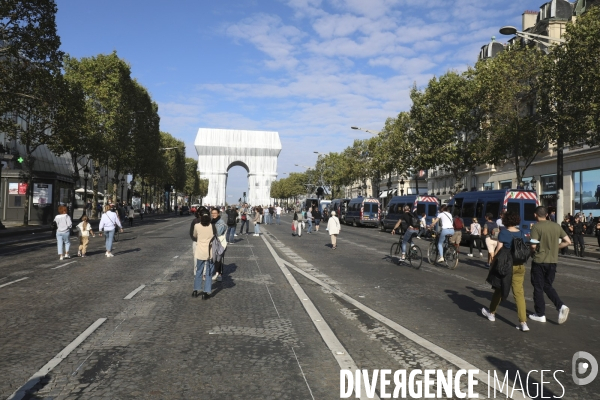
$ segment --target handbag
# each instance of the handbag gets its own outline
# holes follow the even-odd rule
[[[305,223],[306,222],[302,221],[302,229],[305,229]]]
[[[296,230],[295,223],[293,223],[291,224],[292,230],[294,233]]]

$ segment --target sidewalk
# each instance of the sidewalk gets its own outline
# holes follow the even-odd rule
[[[12,237],[39,233],[50,232],[52,229],[50,225],[34,225],[24,226],[20,223],[12,222],[6,222],[5,225],[6,229],[0,230],[0,238]],[[144,214],[144,220],[158,217],[175,216],[174,213],[156,213],[152,214]],[[99,223],[99,219],[95,220],[91,220],[92,229],[97,228]],[[136,214],[135,221],[140,222],[139,214]],[[74,225],[79,224],[79,217],[74,221]]]

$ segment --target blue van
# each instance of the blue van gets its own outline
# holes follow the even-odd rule
[[[329,206],[329,210],[331,211],[335,211],[340,221],[341,222],[345,222],[345,218],[347,210],[347,206],[350,201],[350,199],[345,198],[343,199],[336,199],[332,200],[330,205]]]
[[[477,191],[457,193],[448,203],[449,210],[453,213],[457,210],[459,216],[463,218],[465,227],[469,227],[474,217],[478,219],[479,223],[483,226],[486,213],[491,213],[495,221],[504,210],[516,212],[521,216],[521,224],[519,227],[528,239],[529,237],[532,224],[537,222],[534,216],[535,209],[540,203],[536,192],[532,190],[512,189],[503,189],[501,190]]]
[[[385,216],[381,221],[380,230],[384,232],[393,228],[403,213],[403,209],[405,205],[409,205],[411,207],[411,211],[417,213],[420,218],[423,213],[426,213],[426,221],[429,226],[436,215],[437,215],[439,207],[439,201],[436,196],[418,195],[408,195],[406,196],[393,196],[387,207],[387,212]]]
[[[348,203],[345,218],[345,223],[355,226],[365,225],[377,227],[379,225],[380,213],[380,205],[378,200],[374,198],[367,198],[359,196],[359,197],[353,199]]]

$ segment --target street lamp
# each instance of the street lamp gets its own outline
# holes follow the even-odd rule
[[[371,134],[376,135],[380,134],[380,132],[362,128],[354,126],[352,126],[351,129],[357,130],[361,130]]]
[[[87,164],[86,164],[83,170],[84,176],[84,207],[82,215],[86,215],[87,205],[87,185],[88,181],[89,173],[90,172]]]
[[[556,214],[557,218],[563,218],[564,213],[563,194],[563,166],[564,162],[563,151],[564,143],[561,135],[558,136],[557,143],[557,183]],[[563,38],[552,38],[545,36],[518,31],[514,26],[505,26],[500,29],[500,33],[504,35],[515,35],[518,37],[524,38],[545,46],[549,44],[553,41],[560,44],[567,43]],[[545,43],[541,40],[546,40],[550,43]]]
[[[2,144],[0,144],[0,196],[2,192],[1,189],[1,183],[2,179],[1,178],[1,174],[3,166],[2,161],[6,161],[10,160],[14,158],[14,155],[8,153],[7,148],[6,150]],[[2,219],[0,216],[0,229],[6,229],[1,220]]]
[[[131,195],[127,197],[130,197],[130,204],[134,203],[133,202],[133,191],[136,184],[136,183],[134,180],[130,181],[131,193]]]
[[[402,197],[404,194],[404,190],[405,182],[402,177],[399,183],[401,188],[400,191]]]
[[[120,200],[122,203],[123,199],[123,195],[125,182],[125,178],[123,175],[120,181],[121,181],[121,196]]]

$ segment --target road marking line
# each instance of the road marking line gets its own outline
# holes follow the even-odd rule
[[[89,336],[108,319],[106,318],[100,318],[91,325],[81,334],[32,376],[28,379],[27,383],[22,386],[13,393],[7,400],[20,400],[27,395],[29,390],[33,388],[37,383],[51,371]]]
[[[131,299],[140,291],[145,288],[145,285],[141,285],[130,293],[125,297],[123,298],[126,299]]]
[[[26,277],[13,281],[0,285],[0,288],[10,285],[14,283],[28,279],[29,279],[29,277]]]
[[[263,235],[262,238],[282,272],[303,306],[305,310],[313,322],[314,325],[319,332],[323,340],[331,352],[341,369],[351,370],[354,375],[358,368],[353,359],[349,354],[315,306],[294,278],[289,272],[284,261],[279,257],[265,237]],[[360,399],[367,399],[366,393],[362,390]],[[373,399],[380,399],[377,395]],[[318,319],[320,322],[316,322]]]
[[[411,331],[399,324],[382,315],[376,311],[368,307],[337,289],[306,272],[287,261],[279,257],[263,235],[263,239],[276,261],[288,266],[301,275],[328,290],[364,312],[373,318],[393,329],[407,338],[458,367],[459,369],[472,370],[476,369],[480,371],[479,374],[474,375],[479,381],[489,386],[488,374],[483,370],[478,368],[459,357]],[[503,392],[507,397],[516,400],[527,400],[529,398],[518,392],[514,394],[514,397],[510,397],[508,386]],[[306,308],[307,302],[301,302]],[[284,274],[288,271],[286,267]]]
[[[58,269],[73,263],[77,262],[78,261],[74,261],[60,265],[56,267],[50,268],[53,269]]]

